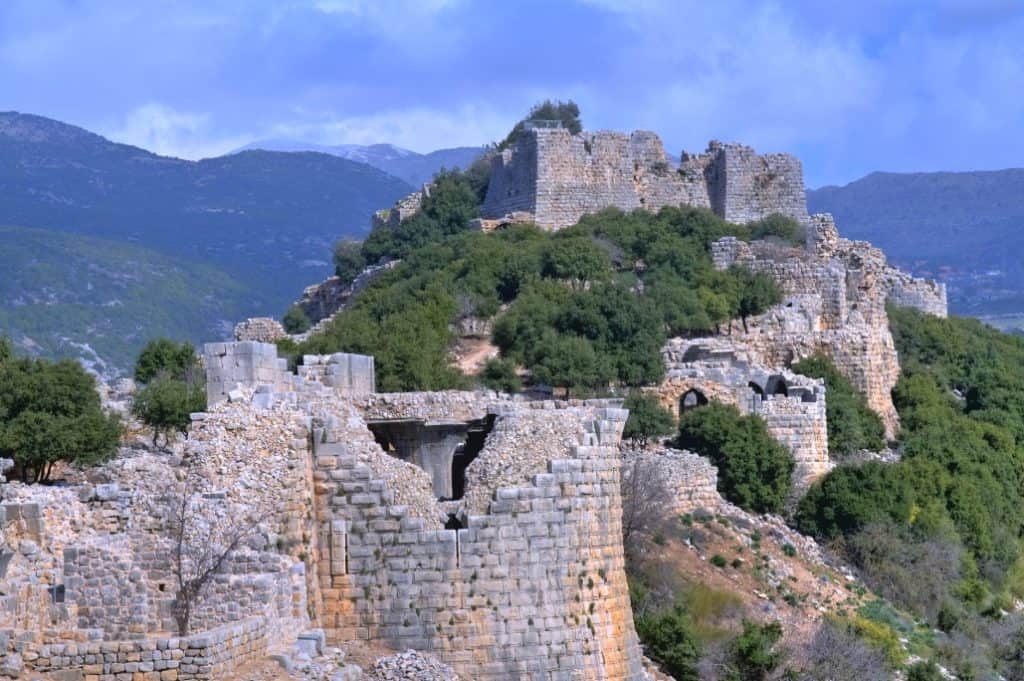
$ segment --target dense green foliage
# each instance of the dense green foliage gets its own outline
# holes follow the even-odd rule
[[[493,338],[504,358],[523,367],[534,382],[565,389],[569,394],[599,392],[614,384],[640,385],[658,382],[663,374],[660,350],[667,336],[710,331],[731,319],[756,313],[779,298],[768,277],[739,269],[715,271],[709,255],[710,242],[728,234],[749,238],[751,227],[728,224],[707,210],[667,207],[655,215],[642,210],[627,214],[611,209],[583,218],[577,225],[551,235],[524,225],[489,234],[468,231],[481,199],[481,174],[440,173],[420,212],[395,228],[375,230],[361,247],[363,263],[400,257],[399,266],[377,278],[326,330],[299,348],[299,352],[368,352],[374,354],[382,389],[435,389],[465,386],[465,378],[448,366],[447,355],[452,339],[451,325],[463,316],[496,317]]]
[[[480,379],[484,386],[499,392],[514,393],[520,391],[522,387],[522,382],[514,362],[504,358],[494,357],[487,360],[480,374]]]
[[[135,363],[134,372],[135,379],[143,383],[148,383],[160,374],[165,374],[172,378],[183,381],[188,379],[198,372],[199,363],[194,346],[187,342],[179,343],[166,338],[159,338],[150,341],[139,354]]]
[[[515,125],[508,135],[497,147],[501,150],[513,146],[522,136],[526,132],[528,121],[559,121],[564,129],[575,135],[582,131],[582,123],[578,106],[571,99],[565,102],[559,101],[546,100],[531,108],[529,114]]]
[[[812,488],[797,509],[796,522],[804,531],[838,541],[837,545],[861,570],[866,582],[882,594],[950,634],[952,642],[973,639],[973,653],[956,652],[954,663],[972,669],[1008,669],[1006,660],[999,661],[1002,634],[978,620],[978,613],[1000,613],[1008,602],[1024,593],[1020,545],[1024,524],[1024,399],[1024,342],[967,319],[942,319],[907,310],[890,310],[890,318],[903,373],[892,395],[903,424],[900,435],[903,457],[899,463],[838,467]],[[950,652],[964,648],[950,643]]]
[[[308,330],[311,326],[311,321],[302,308],[295,304],[289,309],[281,320],[283,328],[290,334],[300,334]]]
[[[848,454],[863,449],[876,451],[884,447],[884,426],[878,415],[868,407],[866,400],[838,370],[829,358],[823,355],[815,355],[795,363],[792,368],[795,372],[816,378],[824,378],[826,385],[827,426],[830,456]]]
[[[179,380],[160,374],[135,394],[132,406],[132,414],[153,430],[153,445],[157,446],[159,436],[163,434],[165,443],[168,442],[170,434],[177,432],[185,434],[190,423],[190,413],[204,411],[206,407],[206,397],[204,387],[198,383]]]
[[[114,455],[121,433],[120,419],[103,413],[94,380],[77,362],[69,360],[54,361],[15,357],[8,342],[2,341],[0,345],[0,428],[0,456],[14,460],[17,474],[25,481],[49,481],[55,463],[62,461],[83,465],[99,463]]]
[[[778,645],[782,638],[783,631],[780,622],[771,622],[763,625],[752,621],[743,620],[743,633],[732,643],[726,662],[724,678],[730,681],[764,681],[772,677],[773,673],[781,667],[785,657],[784,653]]]
[[[335,275],[346,283],[352,282],[361,272],[365,268],[367,263],[362,251],[362,242],[351,239],[342,239],[336,243],[333,252],[333,262],[335,266]]]
[[[763,420],[753,415],[741,415],[736,407],[713,403],[685,412],[680,419],[677,446],[708,457],[718,469],[718,490],[728,500],[747,510],[759,513],[780,512],[790,489],[791,475],[795,465],[791,453],[769,434]]]
[[[186,342],[180,343],[164,338],[149,341],[135,362],[135,378],[146,385],[138,390],[133,399],[132,414],[153,430],[153,443],[155,447],[161,434],[167,443],[172,432],[187,433],[191,413],[204,411],[206,407],[205,380],[194,346]]]
[[[635,620],[635,627],[647,654],[677,681],[700,681],[697,665],[702,653],[702,647],[694,632],[688,615],[683,607],[677,605],[652,614],[639,616]]]
[[[633,391],[625,398],[623,407],[629,410],[629,415],[623,431],[623,438],[632,440],[641,447],[646,447],[649,441],[658,436],[665,436],[671,434],[675,427],[674,417],[670,411],[662,406],[656,395],[650,393]]]

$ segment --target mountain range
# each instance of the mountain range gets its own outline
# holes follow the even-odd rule
[[[0,257],[4,281],[0,283],[0,332],[44,354],[81,354],[75,348],[89,344],[99,356],[85,352],[97,365],[124,368],[148,337],[161,334],[197,341],[225,337],[225,325],[251,314],[280,315],[305,287],[331,274],[331,246],[340,238],[365,236],[371,214],[413,190],[411,184],[367,163],[327,153],[250,150],[196,162],[160,156],[139,148],[113,142],[83,129],[39,116],[10,112],[0,114],[0,226]],[[115,253],[125,260],[125,276],[152,293],[148,314],[165,322],[140,328],[147,317],[143,295],[136,305],[123,305],[126,294],[109,274]],[[449,154],[417,155],[411,168],[450,163]],[[368,160],[377,149],[397,149],[388,145],[372,145],[363,155]],[[373,158],[390,162],[382,153]]]
[[[486,151],[486,147],[459,147],[439,150],[423,154],[389,144],[358,145],[350,144],[329,146],[312,144],[294,140],[280,139],[260,140],[246,145],[232,153],[254,150],[285,152],[314,152],[323,153],[370,165],[416,186],[429,182],[438,169],[466,168]]]

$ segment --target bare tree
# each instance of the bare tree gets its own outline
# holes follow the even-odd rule
[[[808,646],[806,652],[807,668],[802,671],[800,678],[810,681],[884,681],[890,677],[883,651],[869,645],[847,628],[826,621],[822,624]]]
[[[198,482],[198,477],[190,473],[179,495],[172,497],[173,510],[170,520],[170,533],[172,544],[171,570],[176,580],[176,593],[171,607],[180,637],[188,635],[195,608],[201,601],[208,586],[227,561],[257,529],[258,517],[251,512],[238,512],[238,508],[229,510],[223,502],[219,503],[221,513],[217,513],[210,501],[195,492],[196,486],[189,483]]]
[[[673,507],[673,496],[667,484],[661,462],[652,456],[645,456],[635,452],[631,458],[623,463],[621,477],[623,542],[627,554],[634,557],[643,538],[652,538],[666,525]]]

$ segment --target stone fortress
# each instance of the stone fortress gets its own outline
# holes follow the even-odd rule
[[[373,358],[356,355],[306,356],[295,373],[267,341],[284,334],[277,324],[248,319],[236,332],[249,340],[205,345],[209,410],[195,416],[181,457],[136,451],[68,479],[67,487],[4,486],[0,520],[0,670],[23,668],[63,681],[221,679],[292,640],[365,641],[429,652],[471,679],[646,679],[630,608],[621,537],[620,438],[627,414],[615,400],[553,401],[475,392],[377,394]],[[806,486],[829,470],[824,383],[787,370],[800,357],[823,351],[865,395],[893,434],[898,425],[889,393],[900,371],[885,311],[886,302],[946,315],[945,289],[889,268],[882,253],[865,243],[840,239],[830,216],[807,216],[799,160],[785,155],[759,156],[747,147],[712,143],[706,153],[669,164],[658,138],[651,133],[570,135],[565,130],[539,129],[495,158],[484,216],[526,215],[545,229],[559,229],[600,208],[649,209],[675,204],[704,206],[735,222],[783,212],[807,226],[805,247],[722,239],[712,247],[716,267],[741,265],[768,273],[785,293],[784,303],[721,336],[671,339],[663,350],[667,377],[651,390],[676,414],[714,399],[764,418],[771,433],[795,454],[797,487]],[[223,566],[194,614],[192,636],[173,635],[173,505],[187,489],[203,510],[200,529],[252,514],[257,529]],[[681,508],[714,496],[715,469],[694,454],[669,453]],[[374,217],[385,227],[417,211],[422,194]],[[307,290],[307,298],[335,311],[359,291],[336,291],[340,304]]]

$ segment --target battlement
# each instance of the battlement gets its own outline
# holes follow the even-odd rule
[[[746,222],[779,213],[804,221],[807,217],[802,167],[798,158],[787,154],[758,155],[751,147],[712,141],[703,155],[683,153],[679,163],[671,162],[658,135],[641,130],[629,134],[605,131],[573,135],[566,129],[536,128],[523,135],[517,145],[494,156],[488,193],[480,214],[486,219],[498,219],[512,213],[528,213],[542,229],[557,230],[575,223],[584,215],[612,206],[628,211],[640,208],[654,211],[666,206],[692,206],[708,208],[731,222]]]

